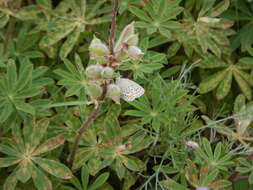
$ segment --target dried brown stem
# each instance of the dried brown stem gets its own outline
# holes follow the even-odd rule
[[[112,21],[110,31],[109,40],[109,44],[110,54],[113,55],[114,55],[114,49],[113,51],[114,45],[115,36],[116,26],[116,19],[117,13],[119,9],[119,0],[115,0],[114,8],[112,12]]]
[[[73,161],[74,163],[76,153],[82,136],[85,131],[87,126],[93,121],[97,118],[100,104],[98,101],[98,105],[94,107],[94,109],[90,116],[84,121],[77,132],[77,135],[74,141],[74,143],[70,153],[68,161],[70,169],[71,168],[73,167]],[[119,9],[119,0],[115,0],[115,5],[112,14],[112,20],[110,32],[109,41],[109,47],[111,55],[114,56],[114,50],[113,52],[115,34],[116,26],[116,16]],[[105,99],[107,88],[107,82],[105,82],[102,87],[103,87],[103,93],[101,97],[100,96],[99,101],[103,101]]]
[[[95,120],[98,114],[98,111],[99,107],[95,108],[94,108],[93,112],[91,114],[82,124],[77,132],[77,136],[76,137],[72,148],[70,153],[69,160],[68,160],[70,168],[72,168],[75,157],[76,152],[79,145],[82,134],[84,133],[87,126],[94,120]]]

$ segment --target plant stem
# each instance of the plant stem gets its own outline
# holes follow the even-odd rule
[[[81,137],[85,131],[86,127],[93,121],[97,118],[99,108],[100,104],[98,102],[98,106],[95,106],[92,113],[91,114],[82,124],[77,132],[77,136],[75,138],[73,146],[70,152],[69,159],[68,158],[69,167],[72,168],[73,166],[73,161],[74,163],[76,153],[81,139]],[[114,50],[113,52],[115,34],[116,26],[116,16],[119,9],[119,0],[115,0],[115,3],[114,8],[112,12],[112,21],[110,30],[109,43],[109,47],[111,55],[114,56]],[[103,93],[101,97],[100,96],[99,101],[101,101],[105,99],[107,88],[107,83],[103,84]]]
[[[94,109],[90,116],[83,122],[81,126],[77,132],[77,136],[76,137],[72,148],[70,153],[69,160],[68,160],[70,168],[72,168],[75,157],[76,152],[79,145],[82,134],[85,132],[85,128],[94,120],[95,120],[98,114],[99,105],[96,109],[95,107]]]
[[[119,9],[119,0],[115,0],[113,12],[112,10],[112,21],[110,30],[109,41],[109,47],[111,55],[114,55],[114,49],[113,51],[114,45],[115,34],[116,26],[116,16]]]

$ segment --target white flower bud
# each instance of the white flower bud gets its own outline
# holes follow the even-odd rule
[[[114,70],[110,67],[104,67],[101,72],[101,76],[104,78],[108,79],[113,78],[114,72]]]
[[[94,82],[90,82],[86,87],[87,91],[87,93],[92,99],[96,99],[100,97],[101,97],[101,96],[103,92],[103,91],[102,87],[98,84]]]
[[[123,29],[117,42],[114,49],[115,52],[119,52],[122,49],[123,45],[130,36],[134,35],[134,22],[130,23],[132,24],[129,24]]]
[[[107,46],[103,43],[102,43],[100,39],[99,39],[94,36],[94,37],[89,47],[90,55],[92,59],[94,59],[98,58],[103,57],[109,54],[109,50]]]
[[[103,68],[101,65],[97,64],[96,65],[92,65],[87,67],[85,71],[87,77],[90,78],[100,78],[101,76],[101,72]]]
[[[136,46],[138,44],[139,38],[137,34],[134,34],[130,36],[123,42],[129,46]]]
[[[197,143],[193,141],[187,141],[185,144],[189,147],[194,149],[198,147],[199,147],[198,143]]]
[[[142,56],[143,52],[140,50],[142,49],[140,49],[136,46],[129,46],[128,51],[127,49],[128,55],[128,56],[134,60],[138,60],[141,54]]]
[[[120,89],[117,85],[113,84],[111,84],[107,86],[107,92],[106,97],[107,97],[113,100],[116,104],[120,104],[120,96],[121,94]]]
[[[197,20],[199,21],[207,23],[216,23],[220,22],[220,19],[214,18],[205,17],[201,17]]]

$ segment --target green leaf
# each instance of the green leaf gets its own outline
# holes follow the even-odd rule
[[[252,98],[252,94],[251,89],[249,85],[247,83],[241,76],[234,72],[233,75],[234,76],[236,81],[240,88],[243,93],[247,98],[248,99],[250,100]]]
[[[172,36],[171,32],[167,29],[163,28],[159,28],[159,31],[164,37],[171,38]]]
[[[45,174],[33,164],[30,164],[30,169],[29,167],[33,180],[34,184],[38,190],[53,190],[51,182]]]
[[[87,103],[88,102],[80,101],[73,101],[69,102],[65,102],[52,104],[51,104],[46,107],[49,108],[58,107],[69,106],[73,106],[86,105]]]
[[[44,143],[38,146],[38,147],[33,154],[35,155],[42,154],[46,152],[48,152],[55,149],[60,146],[64,144],[65,138],[62,136],[56,136],[58,137],[54,137],[49,139]]]
[[[34,66],[26,61],[28,60],[25,60],[21,65],[19,71],[19,75],[18,80],[17,87],[16,91],[22,90],[32,78],[33,67]]]
[[[237,171],[243,174],[246,173],[250,172],[251,171],[250,168],[242,167],[237,167],[236,170]]]
[[[217,160],[218,160],[221,154],[222,148],[221,150],[222,146],[221,142],[219,142],[216,146],[214,152],[214,159]]]
[[[94,182],[89,186],[89,190],[95,190],[102,186],[106,182],[109,177],[109,173],[107,172],[105,173],[104,173],[98,176]]]
[[[70,181],[75,187],[76,188],[79,190],[85,190],[82,186],[80,182],[79,183],[79,179],[74,176],[70,179]]]
[[[52,8],[52,4],[51,0],[36,0],[37,4],[43,6],[44,8],[51,9]]]
[[[1,152],[10,156],[16,156],[20,154],[20,152],[19,152],[15,149],[12,148],[12,147],[2,144],[0,144],[0,152]]]
[[[248,179],[250,184],[253,184],[253,172],[251,172]]]
[[[209,141],[205,138],[204,137],[203,142],[204,148],[209,158],[213,158],[213,155],[211,145]]]
[[[50,32],[42,38],[39,44],[42,47],[46,47],[54,45],[56,43],[65,37],[73,31],[76,26],[76,23],[74,22],[70,22],[67,24],[63,24],[62,27],[57,30],[53,32]]]
[[[75,30],[69,35],[67,39],[62,46],[60,51],[59,55],[61,58],[62,59],[66,58],[70,52],[73,49],[74,45],[77,43],[80,33],[81,32],[77,29]]]
[[[22,161],[19,165],[17,172],[16,170],[16,175],[17,179],[21,181],[22,183],[26,183],[31,177],[31,175],[30,171],[28,167],[28,163],[29,165],[28,161]]]
[[[217,99],[219,99],[219,100],[224,98],[229,92],[231,87],[232,79],[232,71],[228,71],[222,80],[217,89],[216,94]]]
[[[83,188],[83,190],[87,190],[88,185],[89,181],[89,171],[87,166],[86,165],[85,163],[82,168],[81,177]]]
[[[211,16],[215,17],[218,16],[226,10],[227,10],[230,4],[230,1],[229,0],[225,0],[221,2],[212,10],[212,12]]]
[[[13,107],[11,103],[7,102],[6,102],[3,108],[2,107],[3,110],[0,115],[0,123],[4,123],[2,122],[6,121],[13,111]]]
[[[24,111],[22,112],[28,113],[32,115],[35,115],[35,108],[31,105],[28,103],[22,102],[24,101],[14,100],[15,108],[16,106],[17,110]]]
[[[163,182],[162,180],[162,184],[166,189],[167,190],[189,190],[189,189],[182,185],[177,183],[176,181],[172,180],[164,180]]]
[[[16,157],[8,157],[6,158],[0,158],[0,168],[4,167],[8,167],[16,164],[21,161],[21,159]]]
[[[147,14],[143,11],[135,7],[131,6],[128,8],[128,10],[142,20],[149,22],[150,22],[150,19]]]
[[[2,28],[8,23],[10,16],[8,15],[4,15],[6,14],[0,16],[0,28]]]
[[[203,94],[211,91],[214,89],[215,89],[225,76],[227,72],[226,70],[221,70],[223,71],[220,71],[210,76],[206,79],[201,82],[199,86],[199,93]]]
[[[120,157],[122,158],[122,161],[127,168],[133,171],[141,171],[145,169],[145,164],[140,160],[135,157],[130,156],[126,157],[122,157],[124,156]]]
[[[15,190],[16,188],[16,186],[18,182],[15,175],[16,174],[14,170],[7,178],[5,181],[4,185],[3,186],[3,190]]]
[[[247,83],[253,87],[253,76],[252,76],[245,72],[238,69],[236,69],[235,71],[239,76],[240,74],[241,78],[243,78]]]
[[[9,61],[7,67],[7,77],[8,87],[9,89],[13,89],[13,88],[15,89],[17,81],[17,71],[15,62],[12,60],[13,61]]]
[[[37,88],[28,88],[26,89],[25,89],[21,91],[15,96],[15,99],[23,99],[32,97],[36,96],[40,94],[40,90]]]
[[[72,174],[71,170],[64,165],[56,161],[47,159],[43,159],[38,157],[33,158],[33,160],[41,167],[46,171],[51,174],[55,176],[56,177],[64,179],[68,179],[72,178]]]
[[[215,180],[219,173],[219,171],[215,169],[213,170],[203,179],[202,183],[205,184],[209,184]]]
[[[245,105],[246,99],[245,101],[245,96],[243,94],[239,94],[236,98],[234,104],[234,113],[240,113],[240,112]]]

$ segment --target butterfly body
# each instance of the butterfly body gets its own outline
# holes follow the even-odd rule
[[[119,86],[121,95],[121,98],[126,101],[132,101],[136,99],[137,98],[141,97],[144,93],[145,92],[144,88],[140,86],[140,85],[133,81],[125,78],[120,78],[116,81],[116,85]]]

